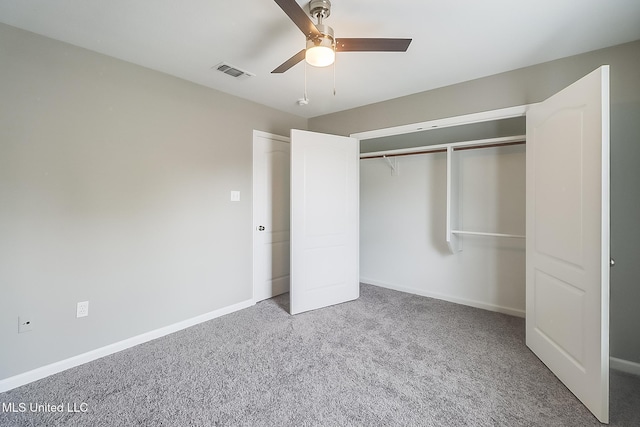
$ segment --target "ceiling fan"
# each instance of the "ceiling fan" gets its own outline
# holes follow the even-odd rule
[[[272,73],[283,73],[304,59],[311,65],[319,67],[331,65],[334,61],[336,52],[405,52],[413,39],[387,38],[335,38],[333,28],[323,24],[323,20],[330,15],[331,5],[330,0],[311,0],[309,4],[310,16],[317,18],[317,24],[314,24],[304,10],[293,0],[274,0],[304,34],[306,38],[306,47],[272,71]]]

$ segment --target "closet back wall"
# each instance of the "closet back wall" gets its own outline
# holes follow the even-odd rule
[[[364,282],[521,316],[525,309],[525,240],[482,236],[461,236],[463,251],[452,253],[445,242],[446,198],[446,153],[433,153],[398,157],[399,175],[392,177],[389,165],[382,159],[361,159],[360,232],[361,280]],[[456,152],[458,163],[458,198],[460,226],[466,230],[516,234],[524,235],[525,225],[525,145],[505,147],[476,149]]]

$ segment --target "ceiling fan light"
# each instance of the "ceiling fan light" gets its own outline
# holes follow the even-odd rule
[[[306,62],[310,65],[317,67],[324,67],[333,64],[335,60],[335,52],[332,39],[327,37],[322,39],[320,43],[316,41],[310,40],[307,41],[307,48],[305,54]]]
[[[331,48],[323,46],[315,46],[308,49],[307,48],[305,58],[308,64],[317,67],[324,67],[333,64],[335,57],[335,52]]]

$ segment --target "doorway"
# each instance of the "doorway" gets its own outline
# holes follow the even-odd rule
[[[290,147],[289,138],[254,130],[253,139],[253,300],[257,302],[288,292],[290,287],[290,214]]]

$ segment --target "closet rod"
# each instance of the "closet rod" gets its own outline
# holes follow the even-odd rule
[[[432,150],[429,150],[416,152],[404,153],[390,154],[365,157],[362,159],[369,159],[384,158],[395,157],[413,155],[425,154],[434,153],[445,152],[448,150],[444,149],[436,149]]]
[[[518,141],[514,142],[506,143],[484,145],[470,146],[454,147],[453,150],[456,151],[468,150],[482,148],[487,148],[500,147],[518,145],[526,144],[526,141]]]

